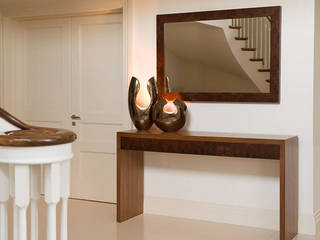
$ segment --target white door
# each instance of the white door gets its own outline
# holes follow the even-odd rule
[[[25,121],[35,125],[64,128],[68,128],[71,124],[68,118],[71,110],[70,96],[71,94],[71,81],[70,77],[71,71],[70,36],[68,33],[70,30],[70,19],[59,19],[55,20],[28,21],[21,23],[21,31],[19,31],[19,42],[17,46],[17,69],[16,74],[18,75],[17,90],[21,90],[21,94],[17,94],[17,97],[21,97],[19,104],[20,111]]]
[[[123,72],[123,37],[122,14],[111,14],[105,15],[62,19],[29,21],[22,23],[21,40],[17,47],[20,57],[18,70],[23,88],[21,100],[22,109],[24,119],[33,124],[43,126],[68,128],[78,133],[78,140],[74,145],[75,156],[72,166],[71,197],[75,198],[111,202],[116,202],[116,131],[125,129],[124,108],[126,100],[124,95]],[[80,118],[80,120],[70,118],[73,115]]]
[[[122,37],[123,33],[122,22],[122,14],[101,15],[103,16],[73,18],[72,22],[72,113],[80,118],[80,120],[74,120],[79,137],[76,147],[77,156],[73,162],[72,175],[72,187],[71,192],[73,198],[88,199],[109,202],[116,202],[116,131],[123,129],[124,104],[123,87],[123,48]]]

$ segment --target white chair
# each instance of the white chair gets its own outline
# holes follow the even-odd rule
[[[38,202],[41,191],[40,187],[41,179],[41,166],[43,164],[45,201],[47,205],[47,240],[56,240],[56,205],[62,198],[61,221],[61,240],[67,240],[67,203],[70,192],[70,161],[73,156],[71,143],[76,140],[76,135],[71,131],[30,126],[18,120],[7,112],[0,108],[0,240],[8,240],[8,220],[7,205],[10,195],[14,201],[14,208],[13,212],[14,220],[13,226],[14,230],[13,235],[15,240],[27,240],[27,216],[26,212],[31,199],[31,240],[38,240]]]

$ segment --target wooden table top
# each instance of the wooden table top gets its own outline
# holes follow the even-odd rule
[[[71,131],[62,129],[48,128],[38,127],[29,125],[21,121],[0,107],[0,118],[1,118],[20,129],[21,130],[10,131],[6,132],[2,135],[0,135],[0,146],[15,147],[24,147],[45,146],[49,146],[62,144],[71,143],[76,140],[77,137],[76,134]]]
[[[272,144],[276,142],[277,143],[290,140],[291,139],[297,138],[297,136],[289,135],[275,135],[257,134],[237,133],[215,132],[188,131],[181,131],[174,133],[168,133],[155,129],[153,129],[148,131],[143,131],[131,130],[118,132],[119,136],[127,137],[142,138],[165,139],[185,140],[208,141],[228,141],[239,142],[237,141],[244,142],[249,141],[269,143]]]

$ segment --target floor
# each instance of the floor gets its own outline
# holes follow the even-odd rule
[[[268,230],[231,225],[202,221],[192,220],[170,217],[145,214],[120,224],[115,222],[116,214],[116,209],[115,205],[77,200],[69,200],[69,240],[164,240],[177,240],[181,239],[186,240],[250,240],[279,240],[278,232]],[[40,225],[40,230],[39,239],[46,239],[45,232],[45,205],[42,200],[39,207],[40,211],[39,219]],[[311,236],[299,236],[294,240],[316,240]],[[12,216],[9,216],[9,221],[12,222]],[[8,239],[12,239],[11,235]]]

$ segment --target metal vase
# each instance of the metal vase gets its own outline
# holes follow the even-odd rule
[[[152,107],[155,103],[157,99],[158,94],[157,90],[156,81],[154,77],[150,78],[147,85],[147,89],[151,99],[149,106],[145,109],[140,109],[136,104],[136,98],[138,93],[140,89],[140,83],[138,79],[134,77],[132,77],[129,87],[128,96],[128,104],[130,116],[133,123],[138,130],[148,130],[153,125],[152,112]]]
[[[177,108],[177,112],[175,113],[168,113],[164,112],[163,107],[167,104],[167,100],[163,98],[160,98],[155,104],[153,108],[153,118],[156,125],[158,127],[162,130],[166,132],[175,132],[179,130],[185,125],[186,119],[186,115],[187,107],[185,103],[180,99],[176,99],[173,103]]]

